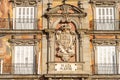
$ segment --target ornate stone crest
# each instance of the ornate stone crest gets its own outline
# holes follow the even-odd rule
[[[75,37],[76,39],[75,35],[75,31],[74,30],[73,32],[68,24],[64,24],[57,30],[56,35],[56,39],[57,49],[56,47],[57,54],[56,54],[59,58],[60,56],[62,60],[65,61],[69,61],[69,60],[73,55],[74,57],[75,51]]]

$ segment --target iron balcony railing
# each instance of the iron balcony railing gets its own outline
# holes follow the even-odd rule
[[[0,29],[8,29],[21,30],[34,30],[38,29],[37,22],[38,24],[38,19],[32,18],[14,18],[16,19],[8,18],[0,18]]]
[[[120,24],[119,20],[109,19],[96,19],[94,20],[93,21],[94,26],[93,30],[120,30],[120,29],[119,26],[120,28]]]
[[[36,74],[36,68],[35,64],[31,63],[14,63],[12,64],[4,64],[1,66],[0,67],[1,72],[0,70],[1,74]]]
[[[95,70],[95,74],[120,74],[120,64],[116,64],[112,63],[114,64],[108,64],[110,63],[106,64],[108,63],[101,63],[97,64],[94,66]]]

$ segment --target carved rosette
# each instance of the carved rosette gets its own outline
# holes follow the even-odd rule
[[[56,53],[57,51],[56,56],[59,57],[64,61],[69,61],[69,59],[75,55],[75,39],[76,41],[75,37],[76,39],[75,35],[75,31],[72,31],[69,25],[67,24],[63,24],[56,32],[56,46],[57,44],[56,51]]]

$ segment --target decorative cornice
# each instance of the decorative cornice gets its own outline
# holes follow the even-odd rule
[[[38,42],[40,41],[37,39],[11,39],[7,41],[11,43],[11,44],[18,45],[34,45]]]
[[[108,45],[116,45],[118,41],[119,43],[120,41],[119,39],[93,39],[92,41],[93,45],[101,46]]]
[[[23,6],[28,5],[35,5],[42,0],[9,0],[9,2],[12,2],[17,5],[25,5]]]
[[[90,4],[91,3],[98,5],[113,5],[119,2],[120,2],[120,0],[90,0]]]

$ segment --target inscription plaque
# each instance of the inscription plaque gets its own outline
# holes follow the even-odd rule
[[[55,64],[55,70],[58,71],[76,71],[77,69],[77,67],[75,63],[59,63]]]

